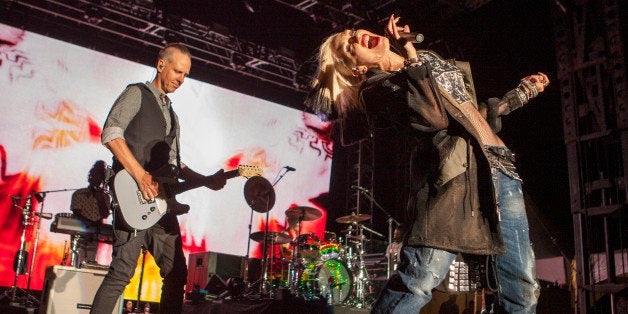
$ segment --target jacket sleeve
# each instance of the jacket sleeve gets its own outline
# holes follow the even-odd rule
[[[522,90],[518,87],[509,91],[501,98],[489,98],[487,101],[487,121],[495,133],[501,132],[502,125],[501,120],[501,116],[510,114],[513,111],[522,107],[531,99],[522,94]]]

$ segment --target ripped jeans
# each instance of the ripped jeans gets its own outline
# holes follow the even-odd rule
[[[501,221],[500,225],[506,248],[506,253],[493,256],[498,283],[498,291],[500,306],[509,313],[534,313],[539,295],[539,286],[536,280],[534,257],[529,237],[529,232],[520,180],[512,179],[501,170],[493,168],[493,181],[500,206]],[[432,299],[432,289],[439,285],[448,273],[450,264],[454,261],[457,254],[442,250],[426,247],[405,246],[402,250],[397,274],[391,277],[372,308],[371,313],[419,313],[420,309]]]

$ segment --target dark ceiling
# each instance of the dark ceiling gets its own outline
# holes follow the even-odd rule
[[[397,15],[414,30],[424,34],[425,40],[418,48],[431,49],[446,57],[472,61],[475,76],[482,78],[480,85],[488,94],[504,92],[501,82],[509,86],[520,76],[528,73],[551,70],[554,60],[551,12],[554,6],[565,6],[558,0],[496,0],[492,1],[414,0],[318,0],[230,0],[155,0],[154,4],[166,14],[175,15],[207,25],[226,28],[231,35],[275,49],[286,49],[294,52],[295,59],[307,65],[312,59],[317,47],[325,37],[345,28],[364,28],[382,34],[384,25],[391,13]],[[315,3],[306,10],[299,10],[303,3]],[[360,23],[356,21],[353,16],[364,18]]]

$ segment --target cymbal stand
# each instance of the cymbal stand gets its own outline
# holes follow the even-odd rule
[[[29,194],[26,199],[25,206],[23,207],[19,206],[16,201],[17,197],[13,197],[13,206],[22,210],[22,221],[23,227],[20,242],[20,248],[16,253],[14,260],[14,269],[16,273],[13,286],[9,289],[11,292],[10,305],[15,306],[23,305],[19,302],[17,302],[17,290],[21,291],[25,294],[27,299],[25,304],[29,302],[29,298],[36,302],[37,302],[37,298],[31,296],[28,290],[24,291],[17,286],[19,275],[24,274],[31,274],[26,272],[28,253],[26,250],[26,230],[28,226],[33,224],[29,220],[31,205],[31,201],[32,195]]]
[[[354,295],[346,301],[347,305],[357,308],[363,308],[367,306],[365,301],[367,293],[367,288],[369,284],[369,278],[367,270],[365,265],[363,256],[364,252],[364,239],[363,230],[361,230],[365,227],[360,224],[353,222],[357,227],[357,236],[360,240],[358,242],[354,242],[357,252],[357,269],[354,274],[354,282],[355,286],[353,292]]]
[[[299,240],[301,233],[301,224],[304,216],[304,212],[297,220],[297,229],[296,242],[294,243],[294,247],[292,257],[289,263],[289,289],[292,294],[296,296],[299,294],[298,287],[298,279],[299,271],[301,267],[298,266],[301,264],[298,259],[299,257]]]
[[[372,201],[375,206],[387,216],[388,228],[388,247],[393,246],[393,221],[398,227],[401,223],[397,220],[386,210],[377,202],[370,191],[362,189],[357,190],[364,195]],[[393,256],[390,254],[386,254],[387,258],[387,279],[392,275],[394,265],[393,264]],[[367,230],[373,233],[377,233],[367,228]]]
[[[266,223],[264,233],[264,237],[262,257],[263,257],[262,262],[262,266],[263,272],[262,277],[262,281],[260,285],[260,294],[263,296],[270,296],[270,283],[268,279],[268,268],[269,266],[267,257],[268,249],[268,244],[269,214],[270,208],[266,212]],[[265,202],[268,204],[270,201]]]
[[[247,252],[245,258],[245,263],[244,276],[243,280],[247,289],[251,289],[260,281],[259,290],[258,292],[262,295],[266,295],[269,285],[267,272],[266,270],[268,266],[266,263],[267,241],[268,227],[267,223],[264,233],[263,252],[262,266],[263,272],[261,277],[256,280],[252,283],[248,281],[249,279],[249,266],[250,248],[254,210],[252,208],[248,227],[247,248]],[[266,216],[268,220],[269,213],[268,215],[269,209],[265,212],[268,214]],[[267,208],[269,205],[269,201],[267,201]]]
[[[268,270],[267,272],[269,266],[267,257],[267,253],[269,225],[270,200],[270,193],[265,194],[267,198],[266,202],[267,206],[266,215],[266,221],[264,233],[264,237],[263,256],[262,265],[263,269],[262,282],[260,286],[260,292],[262,296],[269,295],[270,297],[270,283],[268,280]],[[286,167],[282,168],[283,172],[281,170],[277,175],[276,180],[271,184],[271,188],[274,189],[274,187],[290,170]]]

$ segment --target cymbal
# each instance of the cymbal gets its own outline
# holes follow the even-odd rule
[[[371,215],[362,214],[358,214],[352,213],[351,215],[343,216],[336,219],[336,222],[341,223],[351,223],[365,221],[370,219]]]
[[[283,233],[275,232],[268,232],[268,233],[266,237],[269,243],[271,242],[275,244],[283,244],[288,243],[292,240],[289,235]],[[264,231],[260,231],[258,232],[252,233],[250,236],[251,239],[257,242],[264,242]]]
[[[286,210],[285,214],[288,219],[289,223],[293,222],[296,223],[299,219],[302,221],[309,221],[318,219],[322,216],[322,212],[315,208],[303,206],[293,207]]]
[[[244,188],[244,193],[245,199],[248,205],[255,211],[262,213],[269,211],[274,206],[275,202],[275,192],[273,187],[270,182],[266,179],[260,176],[253,176],[246,181]]]

